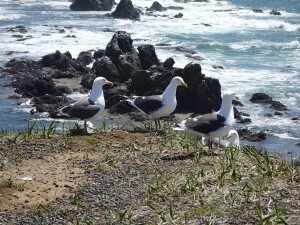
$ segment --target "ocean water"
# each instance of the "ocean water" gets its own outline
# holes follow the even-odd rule
[[[0,68],[10,59],[23,57],[35,59],[39,59],[44,55],[58,50],[62,52],[69,51],[76,58],[79,52],[92,49],[104,49],[112,36],[113,32],[102,32],[107,28],[114,30],[125,30],[131,34],[135,47],[144,44],[171,44],[171,46],[156,46],[156,53],[162,61],[169,57],[174,57],[176,67],[183,67],[189,62],[200,63],[206,76],[214,77],[219,79],[223,90],[232,89],[237,93],[244,105],[240,110],[251,115],[252,122],[246,126],[252,130],[268,130],[267,140],[253,145],[271,151],[300,153],[300,147],[296,145],[300,140],[300,121],[293,121],[291,118],[300,116],[300,0],[211,0],[207,3],[197,2],[182,3],[174,0],[162,0],[158,1],[164,6],[177,6],[185,8],[181,10],[169,10],[162,12],[155,12],[153,16],[141,15],[141,21],[120,20],[104,16],[107,12],[74,12],[69,10],[70,1],[64,0],[0,0]],[[29,114],[30,104],[21,105],[21,100],[6,99],[13,94],[13,90],[0,86],[0,127],[6,129],[22,129],[28,127],[28,121],[38,119],[43,120],[43,116]],[[274,111],[267,106],[252,104],[249,100],[255,92],[263,92],[286,105],[290,109],[281,116],[265,117],[266,112],[274,115]],[[196,52],[193,56],[200,56],[205,59],[200,61],[186,57],[186,52],[176,50],[174,46],[182,47]],[[134,5],[143,9],[152,5],[153,0],[133,0]],[[28,29],[28,33],[7,32],[7,28],[22,25]],[[33,36],[26,40],[21,41],[11,35]],[[280,11],[281,16],[269,15],[270,10]],[[8,77],[0,78],[0,84],[11,82]],[[175,19],[174,14],[183,13],[183,18]],[[264,13],[255,13],[251,9],[262,9]],[[225,69],[213,69],[213,65],[220,65]],[[77,38],[66,38],[67,35],[75,35]],[[237,128],[243,126],[236,124]],[[61,33],[62,28],[65,32]]]

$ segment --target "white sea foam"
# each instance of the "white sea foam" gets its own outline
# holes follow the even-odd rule
[[[274,133],[273,135],[282,139],[287,139],[296,140],[300,140],[300,138],[290,136],[290,134],[288,133],[276,134]]]

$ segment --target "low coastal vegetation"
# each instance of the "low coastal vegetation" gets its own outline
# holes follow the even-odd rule
[[[56,124],[54,122],[47,127],[36,123],[30,124],[25,132],[8,132],[1,130],[0,139],[0,224],[19,224],[26,222],[32,224],[297,224],[300,219],[300,194],[299,190],[300,178],[299,169],[276,155],[244,146],[240,150],[230,147],[224,149],[216,148],[212,151],[208,151],[206,146],[202,146],[197,138],[187,135],[183,132],[175,132],[167,124],[161,133],[154,132],[150,123],[144,123],[143,130],[125,131],[120,128],[110,128],[104,125],[98,128],[90,135],[83,135],[76,129],[70,132],[66,128],[60,135],[56,131]]]

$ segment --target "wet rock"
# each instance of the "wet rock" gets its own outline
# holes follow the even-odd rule
[[[219,65],[213,65],[211,66],[215,69],[224,69],[224,67]]]
[[[270,13],[272,15],[281,15],[281,13],[280,12],[275,10],[271,10]]]
[[[266,113],[262,116],[266,117],[270,117],[269,118],[274,116],[270,113]]]
[[[93,57],[95,59],[97,59],[103,57],[105,54],[105,50],[98,50],[94,52]]]
[[[120,74],[121,78],[122,81],[126,81],[137,71],[142,69],[142,66],[140,61],[139,54],[132,45],[133,40],[132,40],[130,35],[124,31],[118,31],[118,32],[114,34],[111,40],[106,47],[105,53],[106,57],[107,55],[116,66]]]
[[[106,78],[108,80],[115,82],[120,82],[122,79],[118,70],[114,63],[111,61],[109,57],[105,56],[95,61],[92,68],[95,72],[96,76],[97,77],[101,76]]]
[[[242,107],[245,105],[241,104],[243,103],[238,100],[235,100],[235,98],[232,102],[232,103],[234,106],[238,106]]]
[[[85,71],[85,66],[76,60],[74,60],[69,52],[64,53],[64,54],[58,50],[54,53],[53,53],[43,56],[40,62],[43,68],[44,67],[49,67],[63,71],[67,71],[74,72],[76,71],[83,72]]]
[[[163,67],[168,68],[173,68],[174,63],[175,65],[175,60],[172,58],[170,57],[166,59],[163,63]]]
[[[86,66],[86,65],[90,64],[93,60],[93,59],[92,55],[90,51],[83,51],[81,52],[80,52],[77,58],[77,62],[78,61],[84,65]]]
[[[283,113],[277,111],[273,114],[276,115],[280,116],[284,114]]]
[[[263,13],[263,10],[261,9],[252,9],[253,12],[258,13]]]
[[[64,38],[78,38],[74,35],[66,35],[68,36],[64,36]]]
[[[117,6],[114,12],[111,13],[111,15],[113,18],[126,19],[136,20],[140,19],[140,15],[137,9],[133,7],[132,1],[130,0],[121,0],[119,4]]]
[[[88,73],[84,75],[81,80],[80,84],[85,88],[88,90],[91,90],[93,82],[93,81],[96,77],[96,74],[94,73]]]
[[[191,49],[185,48],[180,46],[176,46],[178,47],[175,47],[175,50],[180,52],[184,52],[190,54],[196,54],[197,52]]]
[[[210,24],[204,23],[200,23],[203,25],[207,27],[212,27],[212,25]]]
[[[174,10],[183,10],[184,8],[185,7],[173,6],[164,7],[167,9]]]
[[[283,104],[278,101],[273,101],[271,104],[271,108],[272,108],[279,111],[286,111],[287,109],[287,107]]]
[[[120,100],[124,99],[124,96],[127,95],[128,91],[127,89],[127,85],[125,84],[118,83],[114,82],[114,86],[106,91],[105,92],[105,99],[106,103],[105,107],[109,109],[113,106],[119,103],[120,101]]]
[[[237,123],[245,124],[250,123],[252,122],[251,118],[249,118],[250,115],[239,111],[236,107],[233,107],[234,111],[234,117]],[[248,118],[244,118],[245,115]]]
[[[201,65],[191,63],[186,65],[182,71],[178,70],[177,73],[182,73],[182,77],[189,87],[186,89],[177,89],[178,96],[177,101],[178,99],[178,111],[188,111],[196,113],[201,114],[209,113],[213,111],[218,111],[221,105],[221,86],[218,80],[213,78],[207,77],[201,72]]]
[[[296,120],[300,120],[300,117],[292,117],[291,120],[296,121]]]
[[[138,47],[139,54],[139,58],[142,65],[142,68],[146,70],[150,68],[153,65],[158,65],[159,63],[159,61],[156,54],[155,49],[153,45],[148,44],[146,45],[142,45]]]
[[[191,54],[187,53],[189,54],[185,54],[186,57],[196,60],[200,61],[204,60],[204,58],[196,54]]]
[[[114,0],[74,0],[74,2],[70,5],[70,9],[76,11],[109,11],[111,10],[114,3]]]
[[[25,26],[21,25],[17,25],[19,26],[5,28],[7,32],[12,32],[27,33],[28,31],[28,30]]]
[[[277,101],[274,101],[269,95],[262,93],[256,93],[249,99],[252,103],[269,104],[270,104],[272,109],[274,109],[278,111],[284,111],[288,110],[286,106],[283,104]]]
[[[167,9],[163,7],[159,2],[155,1],[156,2],[153,2],[152,6],[145,11],[164,11]]]
[[[251,131],[245,128],[237,130],[239,134],[240,139],[245,140],[247,140],[253,142],[257,142],[262,141],[266,139],[266,133],[264,131],[254,132]]]
[[[15,91],[20,94],[22,94],[22,97],[30,97],[28,98],[40,96],[47,94],[55,95],[56,96],[60,96],[64,94],[65,93],[70,94],[71,90],[65,87],[61,86],[56,86],[51,78],[45,77],[34,78],[30,77],[26,77],[13,82],[12,85],[16,90]]]
[[[270,103],[272,102],[272,98],[268,95],[263,93],[255,93],[249,100],[253,103]]]
[[[142,95],[146,93],[144,92],[152,88],[153,84],[150,80],[151,75],[152,77],[153,71],[145,70],[139,70],[141,71],[137,71],[132,77],[130,81],[129,88],[134,91],[137,95]]]
[[[183,16],[183,14],[181,13],[177,13],[179,14],[174,15],[174,18],[182,18]]]
[[[33,100],[33,105],[35,108],[36,109],[34,113],[38,112],[38,113],[42,112],[46,112],[53,113],[57,111],[57,109],[58,109],[68,104],[73,102],[73,100],[69,99],[64,96],[56,96],[47,94],[39,97],[34,97]]]

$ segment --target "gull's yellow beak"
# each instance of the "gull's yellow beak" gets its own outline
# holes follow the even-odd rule
[[[188,88],[188,85],[186,83],[182,83],[181,86],[184,86],[182,87]]]
[[[237,96],[235,96],[235,100],[239,100],[239,97]]]
[[[229,135],[225,137],[225,140],[227,140],[233,136]]]
[[[107,84],[111,86],[114,84],[110,81],[107,81],[106,85]]]

